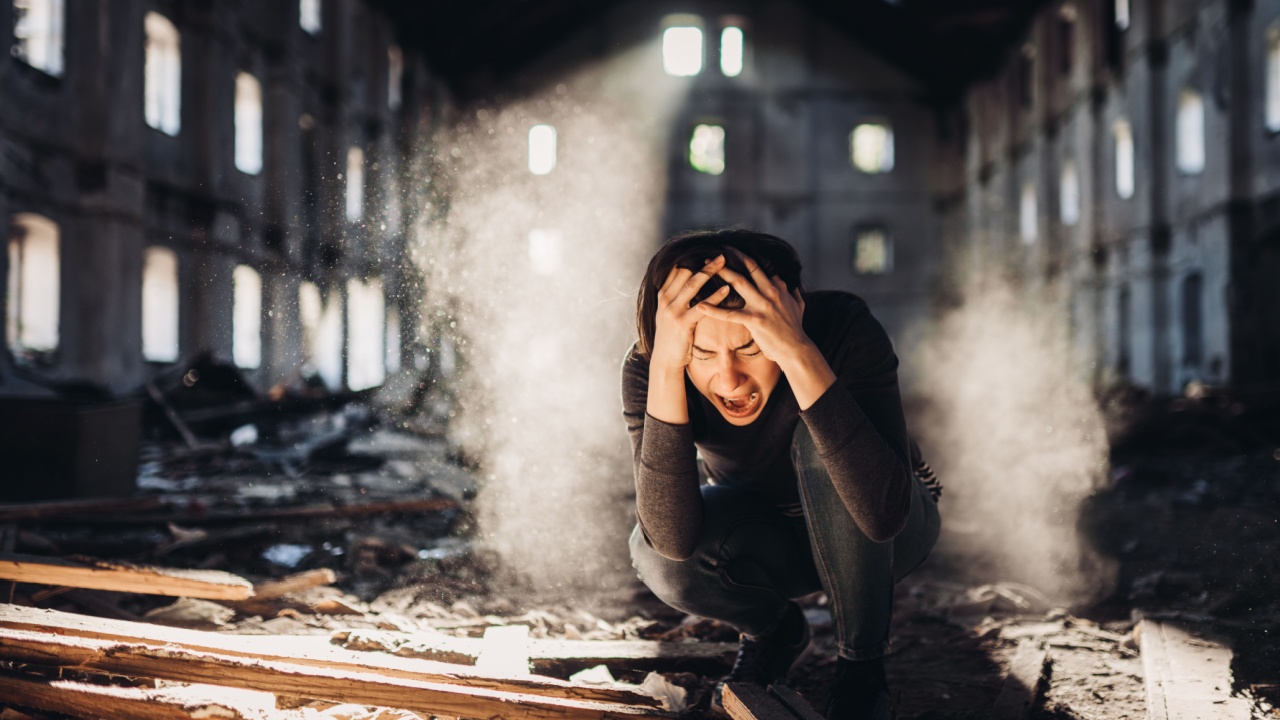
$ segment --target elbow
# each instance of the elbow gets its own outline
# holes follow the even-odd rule
[[[665,543],[661,546],[657,545],[653,545],[653,549],[660,555],[666,559],[677,562],[683,562],[689,560],[694,554],[696,548],[693,543]]]
[[[891,541],[904,530],[909,520],[912,500],[912,495],[911,491],[905,491],[893,502],[886,502],[883,511],[877,514],[874,521],[864,531],[868,538],[877,543],[883,543]]]

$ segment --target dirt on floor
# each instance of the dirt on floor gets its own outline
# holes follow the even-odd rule
[[[336,571],[337,583],[280,599],[268,609],[167,613],[171,598],[89,591],[50,593],[29,584],[7,588],[13,600],[42,607],[246,634],[327,634],[346,629],[436,630],[475,637],[491,625],[526,624],[534,638],[704,640],[737,641],[733,628],[666,608],[639,583],[565,597],[510,583],[492,556],[477,548],[469,503],[476,490],[472,469],[442,437],[375,428],[355,435],[344,450],[290,466],[262,449],[195,453],[169,443],[147,447],[141,491],[164,499],[166,511],[143,518],[19,522],[0,530],[4,550],[54,556],[84,555],[158,565],[226,570],[260,582],[319,567]],[[1280,717],[1280,571],[1280,439],[1260,420],[1238,433],[1230,407],[1174,406],[1130,398],[1120,410],[1109,483],[1088,499],[1079,521],[1080,534],[1117,569],[1113,591],[1086,604],[1062,608],[1029,587],[968,573],[963,559],[948,555],[945,531],[936,556],[899,587],[887,666],[899,719],[986,718],[1005,684],[1015,652],[1027,642],[1046,649],[1048,660],[1033,718],[1122,720],[1146,717],[1142,664],[1133,630],[1138,617],[1165,617],[1203,624],[1228,635],[1234,646],[1236,691],[1254,700],[1257,717]],[[191,513],[385,501],[432,495],[451,500],[446,509],[362,517],[323,517],[301,522],[255,520],[182,525]],[[831,615],[820,593],[802,600],[815,634],[815,651],[787,680],[821,710],[835,662]],[[666,678],[690,691],[691,717],[703,716],[717,673],[674,672]]]

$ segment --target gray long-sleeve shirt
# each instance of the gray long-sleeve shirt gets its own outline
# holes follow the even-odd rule
[[[685,559],[694,551],[703,514],[696,454],[701,453],[706,473],[713,483],[745,487],[778,506],[798,504],[797,478],[789,456],[796,423],[805,422],[839,496],[863,532],[878,543],[891,539],[903,528],[910,508],[912,475],[909,460],[909,444],[897,381],[898,361],[886,332],[859,297],[845,292],[823,291],[806,294],[803,327],[836,374],[838,380],[809,408],[802,412],[784,375],[759,415],[748,427],[731,426],[686,377],[690,423],[681,425],[668,424],[646,414],[649,363],[632,348],[623,363],[622,384],[624,415],[632,442],[639,522],[649,543],[666,558]]]

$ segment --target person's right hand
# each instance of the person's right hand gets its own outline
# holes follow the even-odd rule
[[[724,267],[725,259],[722,255],[707,262],[701,271],[695,272],[685,268],[673,267],[658,293],[654,340],[650,358],[651,369],[683,371],[691,361],[694,332],[697,322],[705,316],[695,306],[690,308],[690,302],[706,282]],[[727,297],[731,288],[727,284],[698,304],[715,304]]]

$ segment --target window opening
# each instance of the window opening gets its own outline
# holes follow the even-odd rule
[[[865,173],[887,173],[894,168],[894,141],[892,129],[889,123],[884,121],[861,123],[855,127],[850,136],[851,159],[854,166]]]
[[[1075,226],[1079,220],[1080,212],[1080,197],[1079,176],[1074,162],[1068,160],[1063,166],[1060,183],[1060,217],[1063,224],[1067,226]]]
[[[347,163],[345,201],[345,208],[346,219],[350,222],[359,222],[363,216],[364,188],[364,167],[365,159],[363,150],[357,146],[353,146],[348,150]]]
[[[1036,190],[1035,183],[1027,182],[1022,185],[1020,200],[1019,225],[1019,234],[1022,241],[1029,244],[1036,240],[1038,227],[1038,214]]]
[[[388,47],[388,108],[393,111],[398,110],[402,103],[402,88],[404,68],[403,52],[398,45],[393,44]]]
[[[884,228],[880,227],[863,227],[855,230],[854,257],[854,271],[859,274],[887,274],[892,270],[893,256],[891,243]]]
[[[237,265],[233,273],[233,361],[239,368],[254,369],[261,365],[261,333],[262,285],[259,273],[248,265]]]
[[[181,67],[180,36],[175,26],[164,16],[154,12],[148,12],[144,20],[146,37],[144,75],[144,92],[145,116],[147,125],[175,137],[180,130],[181,88]]]
[[[689,146],[689,162],[694,169],[700,172],[713,175],[719,175],[723,173],[725,168],[725,130],[723,126],[710,124],[700,124],[694,127]]]
[[[309,34],[314,35],[318,34],[321,29],[321,9],[320,0],[300,0],[299,9],[299,23],[301,28]]]
[[[347,286],[348,294],[347,382],[350,390],[363,390],[381,385],[385,381],[386,371],[384,354],[385,344],[385,298],[381,281],[375,278],[365,281],[350,279]]]
[[[1269,27],[1267,33],[1266,99],[1265,110],[1266,127],[1270,131],[1280,131],[1280,22]]]
[[[1131,198],[1135,190],[1135,171],[1134,142],[1131,125],[1127,120],[1122,119],[1116,121],[1113,128],[1115,151],[1115,185],[1118,196],[1125,199]]]
[[[179,358],[179,339],[180,299],[177,255],[171,248],[158,246],[145,248],[143,262],[142,291],[142,353],[145,360],[155,362],[173,362]]]
[[[261,171],[263,164],[263,121],[262,92],[260,83],[254,76],[246,72],[237,72],[235,84],[235,166],[241,171],[255,176]]]
[[[62,77],[64,62],[64,22],[65,13],[63,0],[14,0],[14,38],[13,55],[27,64],[52,76]]]
[[[23,362],[38,360],[43,355],[55,351],[59,346],[60,279],[60,231],[58,225],[46,217],[31,213],[19,213],[10,217],[10,234],[8,244],[8,282],[6,296],[6,342],[16,360]]]
[[[528,165],[530,172],[536,175],[547,175],[555,168],[557,160],[557,135],[556,130],[552,125],[540,124],[531,127],[528,134]]]
[[[331,391],[340,389],[342,381],[343,353],[342,318],[342,299],[340,293],[333,292],[325,303],[319,286],[304,280],[299,287],[299,314],[303,329],[303,344],[305,361]]]
[[[673,15],[665,18],[662,39],[663,68],[668,75],[683,77],[695,76],[701,72],[703,65],[703,33],[701,19],[692,15]]]
[[[1177,144],[1176,157],[1178,169],[1185,174],[1197,174],[1203,170],[1205,161],[1204,117],[1204,104],[1201,94],[1193,90],[1183,89],[1180,93],[1176,122]]]
[[[1114,21],[1117,28],[1122,31],[1128,29],[1130,25],[1130,5],[1129,0],[1114,0]]]
[[[535,273],[544,276],[551,276],[560,271],[562,264],[562,235],[558,230],[550,229],[534,229],[529,232],[528,239],[528,252],[531,270]]]
[[[745,48],[744,35],[742,28],[734,24],[728,24],[721,30],[720,47],[720,65],[722,74],[728,77],[736,77],[742,72],[744,64],[744,52]]]

